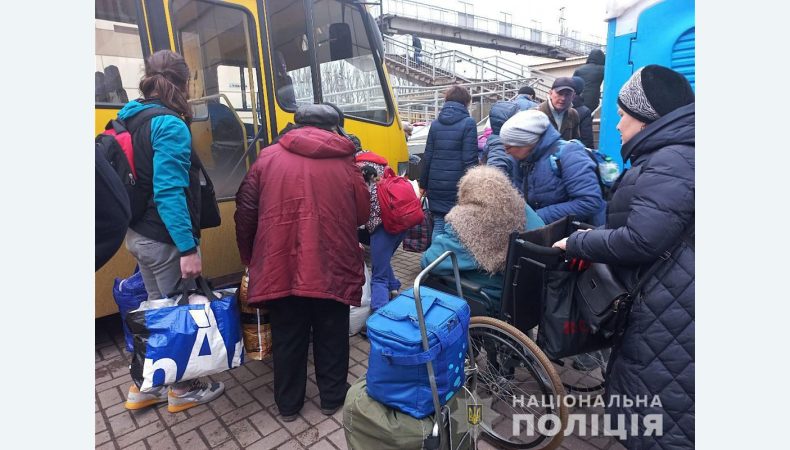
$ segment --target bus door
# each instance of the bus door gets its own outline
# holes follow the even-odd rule
[[[213,181],[222,216],[222,226],[202,231],[203,273],[211,278],[229,275],[233,277],[242,270],[236,244],[233,216],[235,209],[234,197],[243,178],[258,153],[269,141],[261,84],[259,40],[260,31],[256,21],[257,7],[254,1],[223,2],[192,0],[172,0],[165,2],[174,50],[183,55],[191,71],[190,88],[190,102],[193,108],[192,144]]]

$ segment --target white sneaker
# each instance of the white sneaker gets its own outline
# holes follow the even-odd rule
[[[148,392],[141,392],[135,384],[132,384],[129,389],[127,395],[127,399],[124,405],[126,409],[135,410],[143,408],[160,403],[167,402],[168,398],[167,394],[168,390],[166,386],[161,386]]]
[[[167,395],[168,407],[168,411],[174,413],[182,411],[211,401],[221,395],[224,390],[224,385],[222,382],[210,383],[205,383],[197,379],[192,382],[190,390],[182,394],[175,394],[171,387]]]

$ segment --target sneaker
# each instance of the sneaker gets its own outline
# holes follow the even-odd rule
[[[129,389],[127,395],[127,399],[124,406],[130,410],[135,410],[143,408],[168,401],[167,390],[168,392],[167,386],[161,386],[148,392],[141,392],[136,385],[132,384]]]
[[[192,383],[189,391],[179,395],[174,392],[171,387],[168,393],[168,411],[174,413],[182,411],[211,401],[221,395],[224,390],[224,385],[222,382],[206,383],[196,379]]]
[[[395,298],[399,295],[399,291],[397,290],[390,290],[389,294],[390,300],[394,299]]]
[[[320,409],[322,413],[323,414],[327,416],[331,416],[335,414],[342,406],[343,405],[340,405],[334,408],[322,408]]]

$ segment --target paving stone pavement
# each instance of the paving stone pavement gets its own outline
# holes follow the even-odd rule
[[[256,449],[282,449],[347,450],[342,424],[342,409],[329,418],[320,412],[314,369],[311,355],[308,368],[307,402],[296,421],[285,423],[280,420],[273,396],[273,374],[271,361],[249,361],[241,367],[209,377],[215,381],[223,381],[226,386],[226,393],[212,402],[175,414],[168,413],[166,404],[137,411],[129,411],[124,408],[125,394],[132,381],[128,371],[130,357],[124,348],[124,339],[119,316],[115,315],[96,320],[95,339],[95,448],[100,449]],[[392,260],[393,268],[403,285],[401,289],[409,289],[419,271],[419,255],[398,250]],[[350,337],[349,383],[354,381],[367,370],[368,341],[361,335]],[[594,449],[603,450],[624,448],[608,437],[581,437],[572,434],[564,439],[560,448],[576,450]],[[477,449],[486,450],[496,448],[481,439]]]

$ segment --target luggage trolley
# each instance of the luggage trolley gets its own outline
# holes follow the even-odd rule
[[[455,442],[453,437],[459,435],[451,430],[451,425],[449,405],[441,406],[433,364],[430,360],[426,362],[434,407],[434,426],[431,436],[433,445],[426,448],[434,448],[444,450],[453,450],[461,448],[476,448],[477,434],[478,425],[481,418],[481,411],[482,405],[467,406],[468,421],[472,426],[458,438],[459,442]],[[427,352],[430,348],[420,292],[422,282],[434,268],[449,256],[452,263],[456,290],[459,298],[464,299],[461,284],[461,279],[456,256],[452,251],[446,251],[419,273],[414,282],[414,297],[423,350]],[[477,369],[474,363],[470,338],[467,334],[467,356],[464,367],[465,382],[462,387],[471,398],[473,402],[477,401],[475,390],[477,375]],[[471,391],[467,388],[471,379]],[[459,392],[455,395],[463,395]]]
[[[492,317],[475,316],[471,318],[469,329],[467,358],[465,364],[465,389],[478,404],[474,406],[468,406],[470,417],[476,413],[483,437],[501,447],[554,449],[561,443],[567,419],[567,411],[563,403],[557,401],[565,392],[561,382],[550,361],[531,339],[512,325]],[[424,350],[428,350],[428,339],[419,292],[422,284],[431,271],[450,255],[453,267],[453,279],[458,297],[463,298],[462,281],[454,252],[447,251],[421,271],[414,281],[415,301]],[[432,363],[427,362],[428,371],[435,409],[435,433],[439,438],[440,448],[459,448],[457,442],[451,442],[452,430],[447,426],[449,415],[457,415],[458,411],[449,411],[448,407],[441,408]],[[552,436],[545,436],[535,430],[534,423],[548,415],[554,416],[558,433]],[[478,424],[470,428],[472,443],[476,442]],[[541,404],[536,407],[531,404],[530,399],[537,401]],[[525,422],[521,430],[515,430],[514,425],[519,425]],[[533,417],[531,423],[527,415]]]

